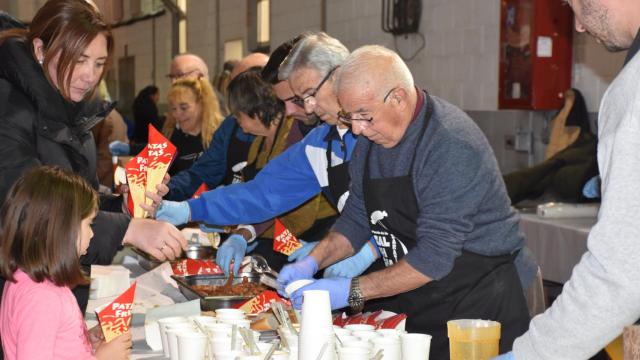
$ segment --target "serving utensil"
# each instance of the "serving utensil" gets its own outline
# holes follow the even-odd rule
[[[274,270],[270,268],[266,259],[260,255],[252,255],[252,260],[251,260],[253,267],[254,271],[255,271],[262,274],[268,274],[275,278],[279,277],[279,273]]]

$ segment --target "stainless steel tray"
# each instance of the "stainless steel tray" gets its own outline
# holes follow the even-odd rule
[[[203,260],[210,259],[215,259],[216,250],[212,246],[198,245],[189,245],[186,250],[178,260],[187,258],[192,259],[199,259]],[[161,261],[144,251],[134,247],[131,249],[140,256],[139,262],[141,267],[146,270],[151,270],[156,267],[163,263],[163,261]]]
[[[201,294],[192,287],[195,285],[205,285],[220,286],[224,285],[227,280],[227,276],[223,274],[219,275],[198,275],[180,276],[172,275],[172,278],[178,283],[181,293],[189,300],[200,299],[201,311],[212,311],[221,308],[229,308],[252,298],[252,296],[205,296]],[[253,272],[241,273],[234,278],[233,285],[238,284],[246,277],[249,282],[256,283],[260,282],[260,274]]]

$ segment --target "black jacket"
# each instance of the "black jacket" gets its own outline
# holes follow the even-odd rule
[[[90,129],[110,112],[113,106],[94,101],[69,104],[47,80],[40,65],[35,61],[27,44],[11,38],[0,46],[0,202],[4,202],[7,192],[16,180],[28,169],[42,165],[51,165],[74,171],[85,178],[94,188],[98,188],[96,169],[96,149],[94,140]],[[110,264],[115,253],[119,249],[130,220],[128,216],[120,212],[120,199],[102,197],[100,203],[101,210],[114,210],[114,212],[100,211],[94,222],[93,229],[95,235],[91,242],[87,254],[80,258],[83,265],[98,264]],[[84,312],[87,300],[79,298],[79,303]]]

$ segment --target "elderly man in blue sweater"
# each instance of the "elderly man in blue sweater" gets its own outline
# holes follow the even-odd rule
[[[407,314],[407,331],[432,334],[431,357],[435,359],[449,358],[446,321],[460,318],[492,319],[502,323],[501,350],[510,350],[514,339],[525,331],[529,317],[514,260],[524,244],[518,225],[519,217],[511,206],[494,154],[482,132],[464,112],[453,105],[416,87],[409,69],[396,53],[379,46],[366,46],[353,52],[337,71],[336,88],[340,107],[339,116],[359,137],[350,165],[351,184],[349,198],[331,233],[305,258],[282,269],[278,281],[284,286],[298,279],[311,278],[315,272],[349,256],[373,235],[384,261],[384,267],[360,277],[320,279],[294,292],[291,296],[294,306],[300,307],[304,290],[329,290],[332,309],[349,306],[355,311],[384,309]],[[293,91],[301,94],[305,90],[293,84]]]

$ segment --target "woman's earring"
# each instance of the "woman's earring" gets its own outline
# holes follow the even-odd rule
[[[38,62],[42,67],[43,64],[43,60],[41,59],[39,59]]]

